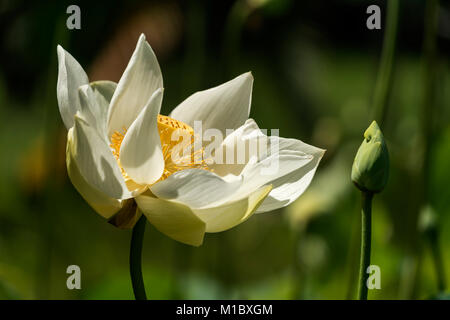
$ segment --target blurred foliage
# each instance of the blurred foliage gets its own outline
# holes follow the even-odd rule
[[[322,1],[265,0],[209,1],[41,1],[37,2],[1,0],[0,8],[0,190],[0,299],[129,299],[133,297],[128,271],[129,232],[116,229],[94,213],[72,186],[65,172],[65,148],[66,132],[59,115],[55,94],[57,72],[56,45],[61,44],[85,67],[92,81],[101,79],[118,80],[133,50],[139,34],[143,31],[158,56],[164,77],[165,93],[162,112],[166,114],[191,93],[219,84],[241,73],[251,70],[255,78],[251,116],[264,128],[279,128],[282,136],[295,138],[328,149],[309,190],[291,206],[276,212],[258,215],[230,231],[207,235],[203,247],[193,248],[174,242],[147,225],[143,258],[143,271],[149,297],[155,299],[185,298],[190,299],[240,298],[247,299],[342,299],[354,297],[359,253],[359,194],[349,181],[352,161],[364,131],[373,119],[369,118],[384,30],[368,30],[365,25],[367,6],[375,2],[381,6],[384,20],[385,1],[342,0]],[[432,255],[417,227],[422,187],[416,182],[423,168],[420,145],[421,99],[424,93],[423,60],[424,0],[401,2],[392,87],[383,131],[391,157],[391,173],[387,188],[374,202],[372,263],[381,266],[381,290],[369,292],[369,299],[449,297],[437,291]],[[427,203],[439,217],[440,242],[445,266],[450,266],[450,165],[450,73],[448,56],[450,52],[449,4],[441,0],[441,20],[438,27],[434,96],[432,125],[433,135],[429,150],[430,164],[425,173],[428,192]],[[70,31],[65,27],[66,9],[69,4],[79,4],[82,14],[82,29]],[[82,274],[82,290],[66,289],[66,267],[72,264],[80,265]]]

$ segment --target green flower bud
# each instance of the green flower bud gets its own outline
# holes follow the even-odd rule
[[[378,192],[382,191],[387,182],[389,173],[389,157],[387,147],[382,133],[376,121],[373,121],[364,134],[364,139],[356,155],[353,163],[351,177],[353,182],[361,191]]]

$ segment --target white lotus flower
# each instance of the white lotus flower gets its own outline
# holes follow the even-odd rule
[[[324,151],[295,139],[279,138],[279,149],[275,152],[247,158],[243,164],[207,164],[203,161],[189,161],[182,166],[175,164],[169,155],[174,146],[169,135],[178,128],[193,136],[194,120],[202,121],[203,129],[216,128],[225,134],[227,129],[235,129],[222,141],[221,148],[235,148],[238,142],[248,142],[258,138],[270,142],[273,137],[265,136],[253,120],[249,118],[253,78],[251,73],[245,73],[217,87],[193,94],[174,109],[169,117],[159,115],[163,96],[163,81],[157,58],[142,34],[136,48],[119,83],[104,81],[90,83],[84,70],[74,58],[58,45],[59,73],[57,87],[57,95],[61,116],[68,131],[67,150],[66,155],[68,174],[74,186],[95,211],[117,226],[124,228],[133,226],[142,212],[151,224],[167,236],[184,243],[197,246],[202,244],[205,232],[220,232],[231,228],[248,219],[253,213],[270,211],[288,205],[302,194],[311,181]],[[271,174],[260,175],[261,168],[275,158],[279,159],[279,169]]]

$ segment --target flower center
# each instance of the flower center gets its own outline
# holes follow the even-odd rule
[[[194,148],[194,131],[192,127],[182,122],[163,115],[158,115],[157,122],[163,156],[165,164],[163,173],[161,177],[157,182],[165,179],[175,172],[192,168],[198,168],[208,170],[205,159],[203,159],[204,153],[204,147]],[[119,164],[123,175],[126,180],[130,179],[120,164],[119,158],[121,145],[127,131],[124,127],[122,132],[115,131],[111,137],[111,142],[110,147]]]

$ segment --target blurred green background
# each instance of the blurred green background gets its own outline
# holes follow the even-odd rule
[[[0,299],[133,299],[128,267],[130,232],[117,229],[105,221],[88,206],[70,183],[65,168],[66,131],[59,114],[56,98],[57,61],[56,45],[60,44],[74,56],[88,72],[91,81],[105,79],[118,81],[141,33],[145,33],[160,62],[165,86],[163,113],[167,114],[190,93],[217,85],[251,69],[255,79],[251,115],[262,128],[280,128],[280,136],[299,139],[328,150],[310,187],[293,205],[276,212],[258,215],[228,232],[206,235],[203,246],[195,248],[172,241],[147,224],[143,256],[143,272],[149,297],[153,299],[230,299],[354,299],[359,262],[360,196],[349,180],[352,160],[362,139],[362,134],[373,118],[373,104],[386,24],[387,1],[338,0],[326,1],[259,0],[215,1],[22,1],[0,0]],[[369,299],[422,299],[438,294],[434,261],[426,235],[417,228],[420,214],[425,207],[437,213],[440,250],[447,273],[450,278],[450,68],[450,7],[448,1],[440,1],[438,19],[432,20],[425,0],[402,0],[400,4],[396,45],[382,126],[391,156],[391,173],[387,189],[374,199],[372,263],[381,267],[381,290],[369,290]],[[378,3],[382,13],[382,30],[367,30],[366,7]],[[81,30],[68,30],[66,8],[73,3],[81,7]],[[66,268],[73,263],[81,267],[81,290],[68,290]]]

